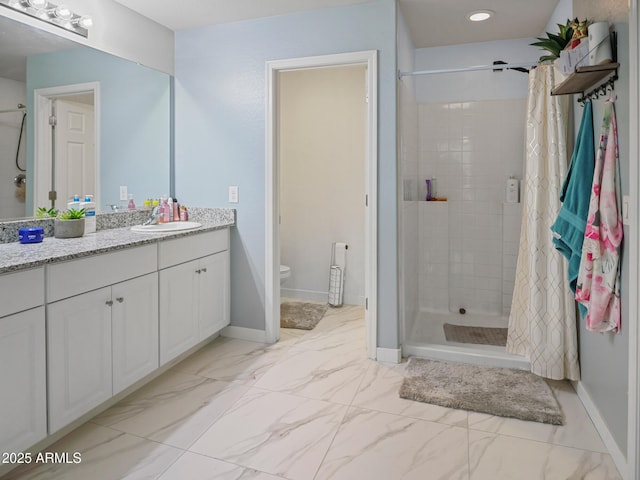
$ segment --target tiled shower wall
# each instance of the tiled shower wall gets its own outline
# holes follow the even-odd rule
[[[520,206],[506,204],[506,182],[510,175],[522,180],[523,172],[526,99],[449,103],[424,103],[419,105],[419,127],[420,149],[419,174],[419,198],[424,199],[426,194],[425,179],[436,178],[437,197],[446,197],[447,202],[420,202],[420,272],[419,285],[421,310],[436,311],[457,311],[462,307],[468,311],[490,314],[508,314],[511,301],[521,214]]]

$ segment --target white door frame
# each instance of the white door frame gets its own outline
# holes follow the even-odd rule
[[[88,83],[76,84],[37,89],[34,90],[34,157],[33,161],[34,181],[34,196],[33,215],[39,206],[48,205],[48,197],[46,203],[38,205],[43,200],[37,198],[38,192],[49,191],[51,180],[51,128],[49,122],[52,100],[57,97],[92,92],[94,100],[94,145],[95,167],[95,180],[96,190],[94,194],[94,202],[100,205],[100,120],[100,82],[90,82]]]
[[[265,340],[271,344],[279,339],[280,311],[280,278],[279,267],[280,263],[279,192],[280,173],[277,136],[278,132],[277,121],[278,98],[277,93],[277,74],[282,71],[325,67],[363,65],[367,67],[367,138],[365,170],[366,181],[365,190],[365,259],[365,295],[367,306],[365,314],[368,354],[369,358],[375,359],[377,346],[377,159],[377,74],[377,50],[270,61],[266,63],[266,190],[265,301]]]
[[[627,329],[629,337],[628,400],[628,419],[627,466],[626,479],[636,479],[640,477],[640,415],[640,342],[640,329],[638,325],[640,290],[640,281],[638,269],[640,258],[640,192],[638,188],[640,180],[640,170],[638,163],[640,156],[640,144],[638,140],[640,133],[640,97],[638,93],[640,86],[640,14],[637,0],[630,0],[629,21],[629,100],[630,104],[629,119],[629,156],[630,160],[629,175],[630,188],[629,239],[625,243],[628,247],[629,262],[628,325],[621,327]]]

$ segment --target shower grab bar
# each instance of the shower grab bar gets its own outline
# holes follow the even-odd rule
[[[7,110],[0,110],[0,114],[5,113],[26,112],[26,107],[22,107],[24,108],[11,109]]]

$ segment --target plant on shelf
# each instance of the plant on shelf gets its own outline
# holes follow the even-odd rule
[[[54,236],[57,238],[74,238],[84,236],[85,220],[84,216],[85,212],[85,209],[68,209],[67,211],[63,212],[55,219],[54,226]]]
[[[574,35],[574,30],[572,27],[576,22],[568,19],[565,25],[557,24],[559,28],[559,32],[555,34],[546,31],[547,38],[537,37],[539,41],[531,44],[530,45],[539,47],[544,50],[548,51],[549,55],[544,55],[539,58],[539,63],[547,61],[553,61],[559,57],[562,50],[564,50],[571,41]]]
[[[39,207],[36,212],[36,218],[40,219],[45,218],[53,218],[57,217],[58,213],[58,210],[52,207],[51,208],[43,207]]]

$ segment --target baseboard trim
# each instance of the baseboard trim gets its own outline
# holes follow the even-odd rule
[[[281,287],[281,297],[285,297],[314,302],[327,302],[328,298],[328,292],[314,291],[309,290],[293,289]],[[349,295],[345,294],[343,298],[343,303],[349,305],[356,305],[365,306],[365,297],[358,295]]]
[[[378,362],[398,364],[402,362],[402,354],[400,348],[394,349],[378,347],[376,351],[376,359]]]
[[[267,343],[266,332],[263,330],[252,329],[243,327],[231,326],[226,326],[220,333],[222,336],[236,339],[249,341],[261,343]]]
[[[626,456],[621,450],[607,426],[598,409],[581,381],[576,382],[571,382],[575,390],[585,409],[593,422],[595,427],[602,439],[605,446],[609,452],[615,464],[623,478],[628,478],[628,474],[629,470]]]

